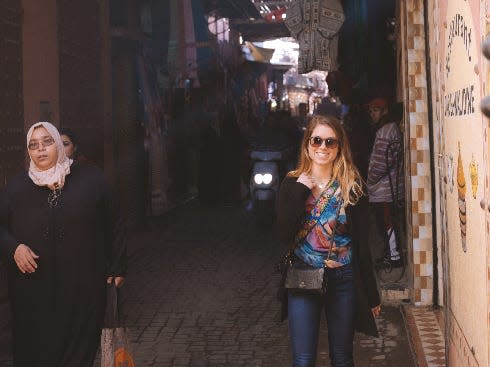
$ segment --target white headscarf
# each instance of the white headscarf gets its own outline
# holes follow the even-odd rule
[[[44,127],[55,141],[57,152],[57,163],[50,169],[42,171],[36,166],[31,156],[31,152],[27,149],[30,157],[29,176],[36,185],[41,186],[46,186],[53,190],[62,188],[64,184],[66,175],[70,174],[70,167],[73,161],[67,158],[59,132],[55,126],[48,122],[38,122],[31,126],[27,134],[27,146],[31,139],[34,129],[40,127]]]

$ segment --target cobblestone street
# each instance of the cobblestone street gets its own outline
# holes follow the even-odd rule
[[[241,366],[258,367],[282,367],[291,365],[286,322],[279,322],[279,305],[274,296],[278,277],[273,267],[284,251],[273,239],[273,231],[256,226],[253,215],[240,208],[222,207],[203,207],[194,201],[172,213],[172,220],[155,225],[154,230],[134,236],[130,244],[130,269],[123,293],[126,324],[131,328],[137,366],[150,367],[154,366],[227,367]],[[401,313],[397,307],[385,307],[378,321],[381,333],[379,339],[356,335],[355,354],[357,367],[384,366],[413,367],[412,357]],[[318,366],[328,366],[328,359],[326,327],[322,327]]]

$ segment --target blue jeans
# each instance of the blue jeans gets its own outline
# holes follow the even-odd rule
[[[289,330],[292,347],[293,361],[293,367],[314,367],[316,362],[318,339],[322,308],[325,311],[328,329],[329,353],[332,367],[354,367],[353,352],[355,296],[355,287],[352,266],[347,265],[336,269],[327,269],[328,283],[326,295],[311,294],[292,291],[288,291],[288,308]]]

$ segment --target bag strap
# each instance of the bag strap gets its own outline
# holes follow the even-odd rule
[[[314,207],[311,212],[313,213],[317,210],[321,213],[315,217],[321,217],[321,216],[327,207],[329,202],[339,187],[336,181],[332,179],[327,186],[322,192],[316,201]],[[315,220],[304,223],[302,230],[307,229],[307,233],[319,222],[316,220]]]
[[[331,240],[330,242],[331,242],[330,248],[327,257],[327,262],[330,258],[330,256],[331,254],[336,232],[339,225],[339,217],[341,208],[343,205],[343,201],[341,198],[338,203],[338,206],[336,212],[335,221],[335,225],[330,236]],[[324,227],[322,226],[321,226],[322,228]]]
[[[330,259],[331,252],[336,232],[339,225],[339,221],[340,211],[343,205],[343,199],[340,197],[336,211],[335,220],[335,225],[330,236],[331,241],[331,245],[326,260]],[[295,241],[286,254],[287,261],[292,261],[290,259],[293,255],[295,249],[299,246],[299,241]],[[306,234],[303,238],[306,238],[311,230],[315,227],[315,225],[319,224],[318,219],[314,219],[314,225],[311,225]],[[326,204],[322,210],[321,214],[318,216],[320,218],[327,206]],[[321,228],[324,229],[324,227],[320,224]],[[333,196],[328,199],[330,200],[334,197]]]
[[[338,188],[339,187],[335,185],[336,181],[332,179],[316,201],[314,207],[311,212],[313,213],[315,210],[320,209],[320,214],[315,217],[320,218],[321,216],[326,209],[328,205],[328,203],[334,195]],[[312,220],[307,220],[305,219],[300,230],[296,235],[294,241],[289,248],[288,253],[292,253],[301,241],[308,236],[309,232],[318,224],[318,220],[316,218]],[[332,194],[328,196],[329,192]],[[330,191],[329,190],[334,190]]]

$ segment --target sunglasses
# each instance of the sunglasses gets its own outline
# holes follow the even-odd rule
[[[43,148],[44,147],[50,146],[55,143],[55,140],[52,138],[46,138],[41,141],[42,142],[37,141],[31,142],[28,144],[28,149],[31,150],[38,150],[41,144]]]
[[[325,147],[331,149],[338,147],[339,143],[339,139],[328,137],[330,138],[323,139],[319,136],[309,137],[309,143],[312,147],[317,148],[321,147],[322,143],[325,142]]]

